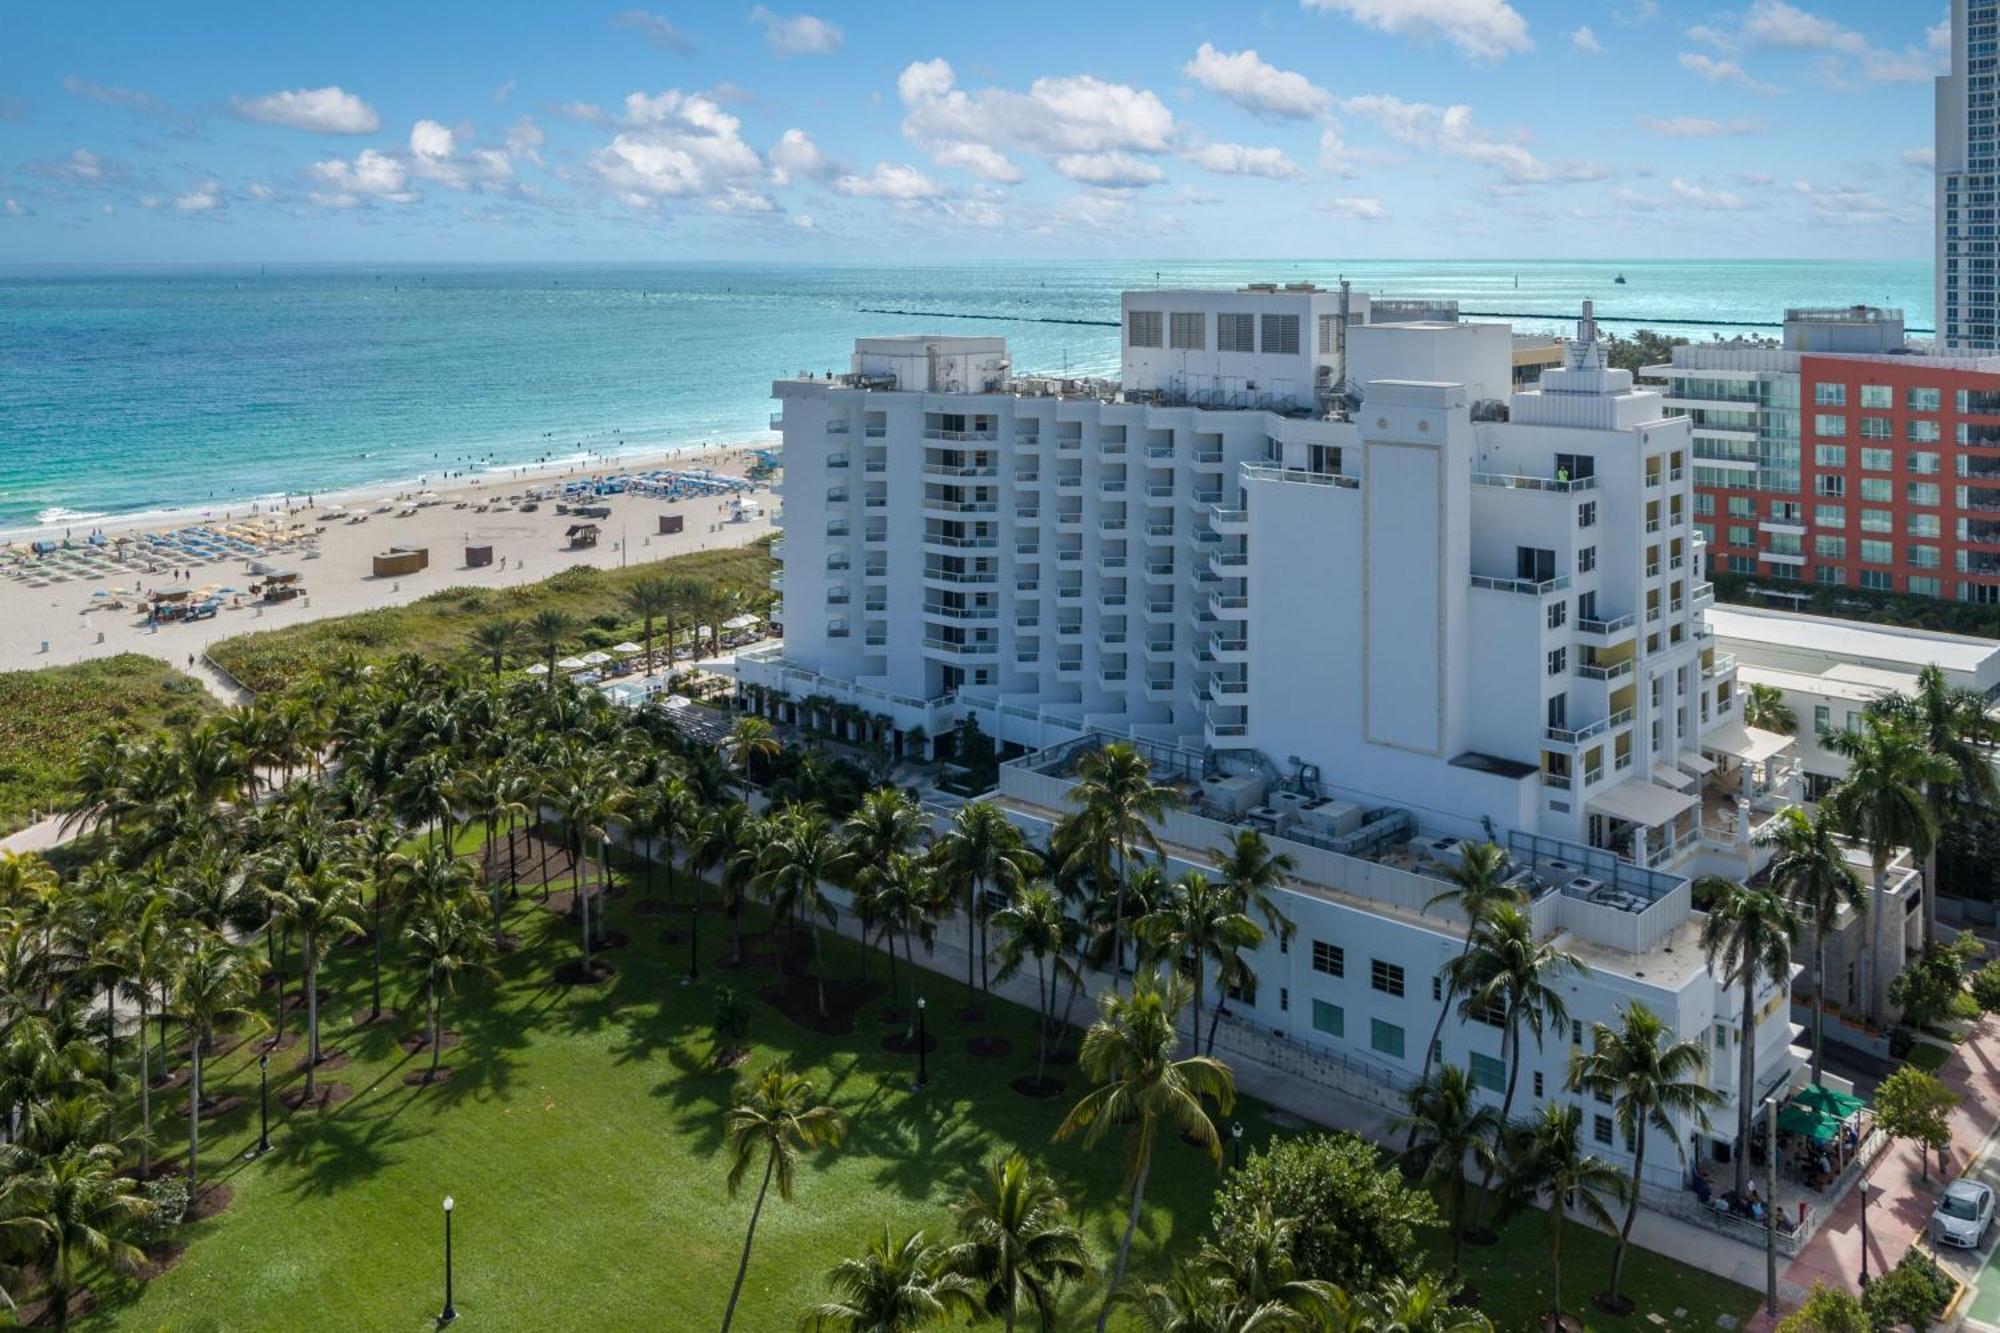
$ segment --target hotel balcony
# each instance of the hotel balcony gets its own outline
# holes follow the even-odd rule
[[[1508,474],[1474,472],[1471,479],[1475,486],[1507,490],[1567,494],[1598,489],[1597,477],[1569,478],[1553,478]]]
[[[1636,634],[1636,615],[1628,614],[1623,616],[1607,619],[1597,619],[1581,618],[1576,623],[1578,633],[1601,641],[1607,646],[1613,646],[1619,643],[1630,641]]]
[[[1205,729],[1207,741],[1212,747],[1219,740],[1226,741],[1239,739],[1247,734],[1246,710],[1240,707],[1209,705],[1204,709]]]
[[[1576,675],[1580,678],[1608,682],[1621,679],[1632,674],[1635,664],[1635,659],[1629,657],[1610,665],[1578,662],[1574,669]]]
[[[1249,660],[1247,639],[1233,633],[1226,635],[1220,632],[1210,636],[1208,643],[1208,650],[1217,662],[1230,664],[1245,663]]]
[[[1516,578],[1504,578],[1474,574],[1469,577],[1473,588],[1540,597],[1545,597],[1570,588],[1570,578],[1566,575],[1560,575],[1541,581]]]
[[[1144,644],[1143,653],[1148,661],[1171,661],[1176,657],[1177,647],[1175,640],[1171,636],[1159,637],[1148,637]]]
[[[1575,729],[1550,726],[1545,728],[1545,741],[1550,744],[1572,747],[1584,744],[1632,722],[1634,715],[1632,709],[1624,709]]]
[[[1145,603],[1143,610],[1144,617],[1148,622],[1159,623],[1173,623],[1177,618],[1176,604],[1171,598],[1150,600]]]
[[[1249,530],[1249,517],[1246,509],[1230,509],[1217,506],[1210,510],[1208,516],[1210,527],[1220,535],[1246,535]]]
[[[1247,596],[1239,595],[1227,595],[1217,592],[1210,595],[1208,599],[1209,610],[1218,620],[1247,621]]]
[[[995,642],[965,642],[927,635],[923,640],[923,646],[926,652],[957,658],[966,657],[989,657],[997,655],[999,645]]]
[[[998,548],[998,538],[991,536],[958,536],[926,532],[922,539],[922,545],[928,550],[951,553],[963,550],[993,550]]]

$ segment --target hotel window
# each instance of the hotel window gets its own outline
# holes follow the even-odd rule
[[[1847,430],[1846,417],[1841,414],[1822,414],[1815,414],[1814,423],[1814,430],[1817,435],[1832,437],[1844,437]]]
[[[1312,970],[1336,977],[1344,977],[1344,948],[1314,939],[1312,947]]]
[[[1938,422],[1930,420],[1909,420],[1906,424],[1906,438],[1913,443],[1935,443],[1941,439],[1941,428]]]
[[[1819,444],[1814,446],[1814,461],[1817,466],[1839,468],[1846,466],[1846,448],[1842,445],[1833,445]]]
[[[1567,623],[1568,605],[1566,601],[1556,600],[1549,604],[1546,614],[1546,625],[1548,629],[1558,629]]]
[[[1289,989],[1286,987],[1281,987],[1279,993],[1279,1007],[1281,1012],[1289,1012]]]
[[[1587,528],[1595,525],[1597,514],[1597,506],[1595,501],[1587,501],[1578,506],[1578,528]]]
[[[1566,670],[1566,647],[1558,647],[1547,654],[1547,674],[1551,676],[1561,676]]]
[[[1938,484],[1925,482],[1908,482],[1905,487],[1906,500],[1908,504],[1924,507],[1938,507],[1941,501],[1941,489]]]
[[[1906,391],[1906,410],[1916,412],[1937,412],[1941,410],[1941,389],[1934,388],[1910,387]]]
[[[1905,521],[1905,532],[1907,536],[1926,538],[1937,538],[1941,536],[1941,520],[1938,514],[1909,514]]]
[[[1822,559],[1844,560],[1846,556],[1846,538],[1842,536],[1824,535],[1816,535],[1814,539],[1814,554]]]
[[[1579,573],[1588,573],[1594,570],[1596,566],[1596,548],[1592,546],[1579,549],[1577,555],[1577,568]]]
[[[1864,470],[1875,471],[1894,471],[1894,454],[1890,449],[1864,448],[1860,450],[1860,465]]]
[[[1893,388],[1885,385],[1861,385],[1860,390],[1860,406],[1864,409],[1887,409],[1893,407]]]
[[[1814,385],[1814,405],[1821,406],[1844,407],[1847,401],[1845,384],[1820,382]]]
[[[1610,1117],[1602,1114],[1593,1114],[1593,1137],[1598,1143],[1608,1145],[1613,1144],[1613,1122]]]
[[[1434,975],[1432,978],[1431,993],[1432,1002],[1442,1002],[1442,977]]]
[[[1860,434],[1863,439],[1888,440],[1893,438],[1893,426],[1890,418],[1865,416],[1860,420]]]
[[[1860,542],[1860,558],[1864,563],[1886,565],[1893,563],[1893,543],[1884,541],[1864,540]]]
[[[1544,1075],[1543,1071],[1538,1070],[1533,1073],[1532,1080],[1532,1095],[1538,1099],[1544,1096]]]
[[[1865,532],[1875,532],[1890,533],[1894,531],[1894,511],[1863,508],[1860,513],[1860,529]]]
[[[1206,345],[1206,318],[1203,313],[1173,312],[1170,317],[1170,344],[1172,348],[1188,350],[1204,350]]]
[[[1919,576],[1910,576],[1907,581],[1907,591],[1913,595],[1936,597],[1941,595],[1941,580],[1935,577]]]
[[[1402,1027],[1374,1018],[1371,1022],[1371,1050],[1399,1059],[1403,1057],[1405,1048],[1405,1035]]]
[[[1941,472],[1940,455],[1934,451],[1911,451],[1906,456],[1906,467],[1909,472],[1916,475],[1936,475]]]
[[[1907,563],[1912,567],[1923,569],[1937,569],[1940,564],[1939,547],[1930,545],[1907,545],[1906,550]]]
[[[1893,501],[1893,482],[1886,478],[1861,478],[1859,485],[1859,496],[1864,502],[1889,503]]]
[[[1814,526],[1824,528],[1844,528],[1846,524],[1846,511],[1843,505],[1821,505],[1815,506],[1814,517]]]
[[[1829,731],[1831,726],[1830,709],[1829,705],[1814,705],[1814,736],[1822,735]]]
[[[1249,314],[1234,314],[1224,313],[1217,315],[1217,351],[1222,352],[1254,352],[1255,317]]]
[[[1162,346],[1162,313],[1157,311],[1134,311],[1128,312],[1128,345],[1133,347],[1158,348]]]
[[[1882,592],[1893,592],[1894,576],[1889,570],[1861,569],[1859,573],[1858,586],[1864,589]]]
[[[1315,998],[1312,1002],[1312,1026],[1316,1031],[1338,1038],[1344,1038],[1344,1010],[1340,1007]]]
[[[1403,967],[1378,959],[1372,959],[1371,964],[1371,989],[1399,998],[1405,995],[1404,979],[1405,975]]]
[[[1333,356],[1336,350],[1337,336],[1339,317],[1335,315],[1323,315],[1318,316],[1318,355],[1323,356]]]
[[[1712,493],[1704,492],[1697,492],[1695,499],[1695,511],[1698,516],[1712,516],[1715,512],[1715,498]]]
[[[1754,544],[1749,525],[1733,524],[1728,527],[1728,544],[1735,546],[1749,546]]]
[[[1299,353],[1300,317],[1296,315],[1264,314],[1262,318],[1262,351],[1267,354],[1295,354]]]
[[[1727,515],[1732,518],[1750,518],[1755,516],[1755,509],[1754,502],[1750,497],[1733,495],[1727,497]]]
[[[1814,580],[1820,584],[1838,586],[1844,584],[1844,571],[1840,566],[1826,565],[1814,565]],[[1706,696],[1704,696],[1704,722],[1706,719]]]
[[[1832,474],[1824,474],[1814,477],[1815,495],[1831,498],[1843,498],[1846,493],[1844,476]]]
[[[1505,1062],[1498,1058],[1478,1053],[1472,1053],[1469,1058],[1469,1070],[1471,1082],[1474,1086],[1498,1092],[1504,1090],[1507,1070]]]

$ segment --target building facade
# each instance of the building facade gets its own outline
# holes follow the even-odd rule
[[[1951,71],[1935,80],[1935,279],[1939,344],[1948,350],[1985,351],[2000,348],[2000,315],[1996,315],[1997,238],[1995,206],[1996,138],[2000,131],[2000,8],[1993,0],[1950,0]]]

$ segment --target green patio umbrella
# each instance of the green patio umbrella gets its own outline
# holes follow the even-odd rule
[[[1843,1120],[1866,1108],[1867,1104],[1863,1099],[1836,1091],[1819,1084],[1811,1084],[1793,1096],[1790,1104],[1828,1115],[1838,1120]]]
[[[1796,1099],[1780,1110],[1777,1121],[1779,1131],[1810,1136],[1816,1144],[1830,1142],[1838,1131],[1840,1123],[1839,1119],[1800,1105]]]

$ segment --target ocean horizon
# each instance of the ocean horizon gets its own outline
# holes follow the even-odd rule
[[[1867,303],[1902,308],[1913,331],[1933,326],[1929,261],[1622,260],[1458,261],[1028,261],[900,268],[866,263],[70,265],[0,267],[0,530],[407,483],[557,461],[769,440],[770,380],[802,370],[843,369],[854,336],[919,331],[1007,336],[1016,369],[1098,375],[1116,372],[1118,295],[1129,288],[1347,279],[1375,295],[1457,299],[1468,314],[1508,317],[1523,330],[1566,327],[1586,296],[1615,333],[1647,326],[1693,338],[1774,332],[1786,306]]]

